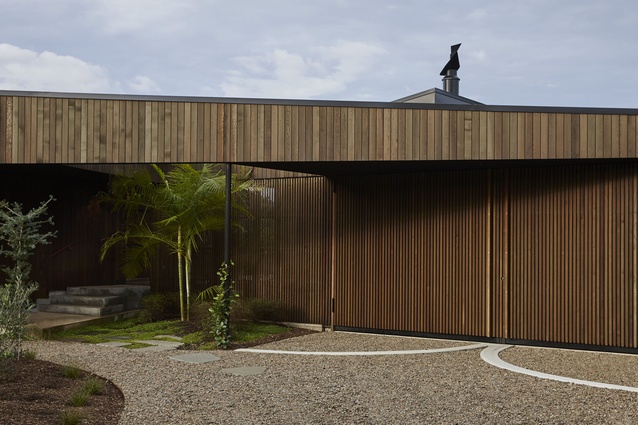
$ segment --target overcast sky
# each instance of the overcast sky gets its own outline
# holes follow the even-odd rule
[[[487,104],[616,107],[638,108],[638,0],[457,0],[453,1],[401,0],[0,0],[0,90],[298,99],[389,101],[435,87],[442,87],[440,71],[448,60],[451,44],[460,43],[460,94]]]

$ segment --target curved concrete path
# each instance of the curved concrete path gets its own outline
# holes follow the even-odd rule
[[[583,385],[600,388],[620,390],[634,392],[638,392],[638,388],[634,387],[624,386],[577,379],[555,375],[523,368],[506,362],[499,357],[499,353],[504,350],[513,346],[510,345],[501,345],[491,344],[481,352],[481,358],[490,365],[506,370],[531,376],[538,378],[553,380],[561,382]]]
[[[327,356],[369,356],[392,355],[426,354],[431,353],[451,352],[454,351],[470,350],[487,347],[489,344],[472,344],[474,345],[452,347],[435,349],[413,350],[393,351],[370,351],[348,352],[315,352],[293,351],[254,349],[248,348],[234,350],[240,352],[264,353],[271,354],[306,355]]]
[[[492,344],[484,344],[480,343],[470,345],[435,349],[390,351],[369,351],[347,352],[319,352],[293,351],[247,348],[234,350],[238,352],[245,352],[267,354],[305,355],[310,356],[372,356],[395,355],[425,354],[450,352],[479,349],[483,348],[480,355],[482,360],[495,367],[513,372],[527,375],[542,379],[554,380],[561,382],[607,389],[611,389],[634,392],[638,392],[638,388],[626,386],[576,379],[532,370],[517,366],[504,361],[499,357],[499,353],[504,350],[513,346],[510,345]]]

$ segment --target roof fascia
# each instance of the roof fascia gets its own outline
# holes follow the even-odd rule
[[[579,114],[609,114],[638,115],[638,108],[615,108],[581,107],[538,106],[520,106],[473,104],[469,105],[459,104],[402,103],[390,102],[348,101],[326,100],[277,99],[255,98],[234,98],[212,97],[143,95],[113,94],[72,93],[54,92],[22,91],[10,91],[0,90],[0,96],[37,97],[76,99],[136,101],[169,102],[211,103],[232,104],[243,104],[295,106],[322,106],[397,109],[475,111],[496,112],[537,112]]]

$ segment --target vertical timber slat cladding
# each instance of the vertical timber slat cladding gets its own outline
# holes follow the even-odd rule
[[[484,246],[486,227],[487,174],[483,172],[466,171],[454,174],[436,173],[377,177],[350,177],[337,179],[337,271],[337,293],[335,297],[335,326],[465,335],[486,335],[485,307],[475,301],[485,299],[485,267],[481,265],[487,258]]]
[[[551,168],[509,169],[510,201],[509,214],[512,243],[509,258],[510,293],[508,330],[510,338],[565,343],[636,348],[634,316],[637,308],[633,291],[635,283],[635,262],[636,242],[634,237],[636,192],[636,164],[621,164]]]
[[[0,149],[3,163],[67,163],[206,162],[236,161],[245,163],[278,162],[389,160],[421,161],[426,160],[539,159],[636,158],[636,114],[621,113],[614,110],[578,113],[537,111],[481,111],[445,109],[428,109],[428,105],[386,107],[241,103],[167,99],[93,99],[65,97],[5,96],[0,93]]]
[[[632,163],[579,166],[513,168],[508,169],[444,172],[376,177],[337,177],[336,208],[336,268],[335,323],[336,327],[489,337],[613,347],[636,348],[638,314],[636,273],[637,167]]]
[[[329,277],[330,245],[330,192],[327,180],[319,177],[260,180],[263,189],[260,194],[251,195],[248,204],[253,217],[240,219],[244,231],[235,233],[233,240],[234,278],[238,292],[245,298],[259,298],[285,302],[287,320],[296,322],[330,324],[329,304],[330,292]]]
[[[285,321],[330,325],[329,299],[331,290],[329,280],[331,216],[330,205],[331,190],[327,181],[319,176],[298,178],[280,178],[257,180],[263,190],[248,196],[247,205],[252,217],[238,218],[239,227],[235,229],[232,239],[232,259],[235,265],[231,270],[231,276],[241,297],[245,299],[256,298],[285,303]],[[223,236],[220,231],[206,235],[193,259],[193,293],[196,294],[215,282],[218,268],[223,260]],[[177,281],[174,260],[155,265],[151,272],[151,282],[154,291],[177,291]]]

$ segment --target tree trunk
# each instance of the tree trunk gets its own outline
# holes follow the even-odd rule
[[[181,227],[178,227],[177,244],[178,271],[178,281],[180,304],[180,317],[181,321],[185,320],[184,295],[184,288],[183,275],[184,275],[182,259],[182,238]]]
[[[186,320],[190,320],[190,306],[191,272],[191,247],[189,244],[185,249],[186,254],[185,257],[185,271],[186,293]]]

